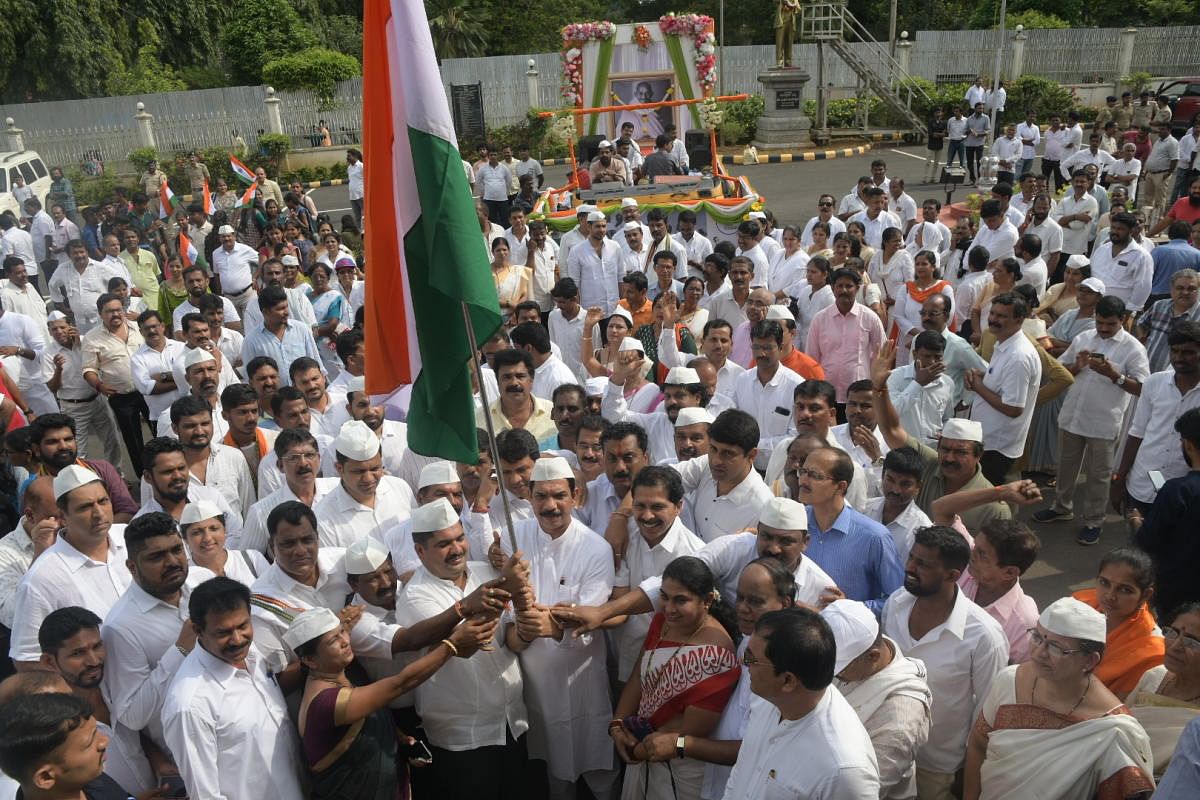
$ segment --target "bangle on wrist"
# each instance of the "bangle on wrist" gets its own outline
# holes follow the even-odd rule
[[[180,652],[182,656],[186,658],[190,654],[191,650],[189,649],[185,649],[182,645],[176,644],[176,649]]]
[[[457,647],[448,639],[443,639],[440,643],[445,645],[450,651],[453,656],[457,657],[459,654]]]

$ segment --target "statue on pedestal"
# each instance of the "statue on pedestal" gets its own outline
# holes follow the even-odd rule
[[[776,47],[776,68],[792,68],[792,56],[797,24],[800,13],[800,0],[779,0],[776,11],[775,25]]]

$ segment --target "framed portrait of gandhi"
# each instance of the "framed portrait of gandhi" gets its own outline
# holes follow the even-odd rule
[[[674,89],[674,75],[668,71],[663,73],[623,74],[610,78],[608,102],[613,105],[637,104],[677,99]],[[664,133],[667,126],[676,123],[676,107],[664,107],[655,109],[627,110],[610,113],[610,134],[614,141],[621,136],[622,125],[630,122],[633,126],[632,137],[636,142],[652,144],[658,135]]]

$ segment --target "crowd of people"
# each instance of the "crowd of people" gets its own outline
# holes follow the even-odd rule
[[[0,617],[13,674],[0,684],[0,797],[421,798],[952,798],[1194,797],[1200,790],[1200,556],[1190,522],[1200,502],[1200,184],[1188,155],[1183,194],[1150,230],[1132,199],[1149,177],[1068,158],[1038,172],[1022,157],[973,217],[950,217],[932,196],[917,202],[881,159],[842,197],[820,193],[812,219],[782,225],[764,208],[737,225],[736,241],[710,240],[692,212],[671,216],[626,197],[612,214],[581,204],[575,228],[557,237],[518,200],[544,180],[521,150],[463,165],[481,188],[477,215],[506,323],[481,346],[476,381],[477,460],[458,464],[410,450],[403,394],[382,401],[365,393],[361,240],[354,216],[337,233],[300,186],[290,186],[281,210],[264,172],[255,206],[157,217],[154,164],[138,192],[83,211],[26,200],[27,220],[3,215],[6,283],[0,288],[7,535],[0,539]],[[1032,525],[1075,521],[1079,550],[1104,542],[1094,585],[1039,608],[1020,583],[1042,547]],[[1109,509],[1122,514],[1127,529],[1103,528]],[[1066,164],[1070,186],[1061,196],[1052,182]]]

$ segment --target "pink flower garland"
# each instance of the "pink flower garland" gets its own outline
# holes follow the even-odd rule
[[[666,35],[682,36],[692,37],[695,50],[694,64],[703,94],[707,95],[715,88],[717,80],[715,47],[715,37],[711,30],[714,20],[706,15],[692,14],[679,14],[670,13],[660,18],[659,23],[660,29]]]
[[[616,25],[609,21],[571,23],[562,29],[561,34],[565,45],[562,53],[563,67],[563,84],[561,90],[562,95],[568,104],[576,106],[583,105],[583,80],[582,73],[583,67],[582,46],[586,41],[611,39],[616,33]]]

